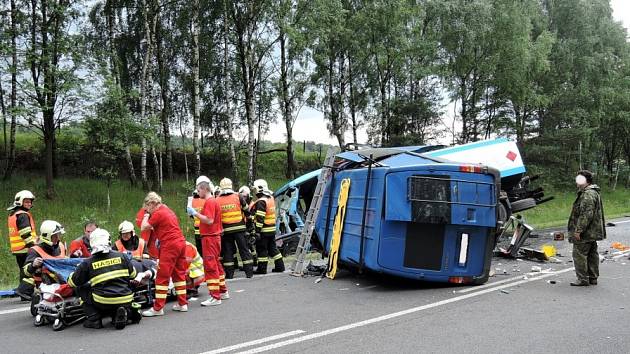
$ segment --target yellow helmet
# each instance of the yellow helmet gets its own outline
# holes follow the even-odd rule
[[[232,181],[228,178],[224,178],[220,181],[219,185],[222,190],[233,189],[233,185]]]

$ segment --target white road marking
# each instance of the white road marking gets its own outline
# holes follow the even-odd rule
[[[304,333],[306,332],[302,330],[296,330],[294,331],[288,332],[247,342],[221,348],[206,352],[200,354],[215,354],[227,352],[232,351],[239,349],[264,343]]]
[[[616,260],[625,256],[629,254],[630,252],[630,250],[626,250],[624,251],[620,251],[622,252],[612,257],[613,260]]]
[[[572,267],[555,272],[548,273],[535,277],[493,287],[448,299],[425,305],[416,307],[401,311],[338,327],[327,330],[306,335],[275,343],[241,352],[238,354],[249,354],[262,352],[279,348],[301,342],[361,327],[425,310],[441,306],[460,301],[503,289],[554,276],[574,270]]]
[[[524,274],[519,276],[508,278],[503,280],[485,284],[476,286],[472,286],[468,288],[463,289],[454,291],[454,293],[465,293],[490,287],[521,279],[523,279]]]
[[[27,311],[31,310],[30,309],[30,307],[23,307],[21,308],[16,308],[8,310],[4,310],[0,311],[0,315],[15,313]]]

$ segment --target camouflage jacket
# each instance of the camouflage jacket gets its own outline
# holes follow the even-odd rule
[[[584,190],[578,191],[576,199],[573,204],[572,211],[568,223],[568,229],[569,239],[576,243],[582,243],[606,239],[606,235],[604,219],[604,212],[600,194],[600,188],[595,184],[587,186]],[[576,232],[580,232],[580,241],[573,240],[573,236]]]

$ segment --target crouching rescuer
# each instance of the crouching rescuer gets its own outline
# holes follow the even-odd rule
[[[122,253],[111,250],[109,233],[102,229],[95,229],[90,236],[90,244],[92,248],[92,256],[83,261],[68,278],[68,283],[71,287],[76,288],[83,302],[83,307],[87,318],[83,325],[87,328],[102,328],[102,317],[112,316],[112,325],[117,329],[124,329],[129,319],[133,323],[138,323],[141,319],[139,307],[132,305],[133,295],[129,282],[136,277],[136,271],[129,258]]]
[[[257,199],[252,210],[255,219],[256,243],[258,258],[258,266],[255,274],[267,274],[267,265],[270,260],[274,260],[274,265],[273,272],[284,272],[285,268],[282,255],[277,248],[275,238],[276,223],[275,208],[275,204],[272,191],[268,189],[267,181],[261,179],[254,181],[254,187]]]

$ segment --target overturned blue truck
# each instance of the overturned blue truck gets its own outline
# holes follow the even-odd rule
[[[492,254],[499,234],[511,214],[528,209],[552,199],[544,196],[542,188],[532,189],[530,184],[536,177],[528,177],[517,144],[506,139],[495,139],[451,147],[437,146],[414,146],[390,148],[368,148],[343,152],[336,155],[331,178],[327,182],[311,244],[325,255],[329,253],[341,179],[351,180],[338,256],[338,262],[344,267],[381,273],[419,280],[465,284],[482,284],[488,279]],[[285,253],[290,253],[296,244],[320,174],[318,169],[291,181],[276,191],[277,237]]]

